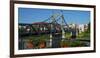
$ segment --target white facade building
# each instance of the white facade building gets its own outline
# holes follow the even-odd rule
[[[86,31],[88,28],[88,24],[80,24],[78,28],[79,28],[79,33]]]

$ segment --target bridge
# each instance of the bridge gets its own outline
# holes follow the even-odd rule
[[[60,47],[60,43],[61,41],[65,41],[64,39],[66,38],[65,35],[68,31],[69,32],[73,34],[71,35],[73,39],[74,37],[75,41],[83,41],[90,42],[90,40],[86,40],[76,39],[76,34],[78,33],[76,29],[71,29],[67,23],[65,19],[62,10],[60,14],[58,13],[56,13],[52,15],[47,19],[46,19],[41,22],[36,22],[31,24],[19,23],[19,38],[22,42],[24,39],[22,39],[23,37],[28,36],[33,36],[33,35],[38,37],[38,34],[40,36],[44,34],[45,35],[50,35],[49,40],[47,40],[47,47],[58,48]],[[67,41],[72,41],[74,40],[65,40]]]
[[[65,38],[64,33],[65,35],[65,32],[69,30],[69,27],[67,23],[64,18],[64,15],[62,14],[57,13],[52,15],[49,17],[49,18],[41,22],[36,22],[31,24],[19,23],[19,34],[22,35],[35,34],[33,35],[37,34],[35,35],[40,34],[50,34],[52,38],[52,33],[62,33],[63,34],[62,38]],[[67,28],[65,28],[66,25]],[[61,12],[62,12],[62,11],[61,10]],[[21,28],[22,27],[24,28]],[[23,30],[22,31],[22,29],[23,29]]]

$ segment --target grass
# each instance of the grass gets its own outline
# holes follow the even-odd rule
[[[90,38],[90,32],[86,31],[81,33],[76,37],[79,38]]]
[[[65,38],[69,39],[70,37],[71,39],[71,34],[72,33],[69,32],[65,33]]]
[[[64,45],[68,47],[83,47],[87,45],[83,42],[79,41],[61,41],[61,44],[60,42],[61,46],[65,46]]]

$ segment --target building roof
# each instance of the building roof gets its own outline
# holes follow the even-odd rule
[[[50,24],[46,22],[34,22],[36,23],[32,23],[35,24]]]

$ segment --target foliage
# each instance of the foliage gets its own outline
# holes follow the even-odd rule
[[[76,37],[79,38],[90,38],[90,32],[88,31],[86,31],[81,33]]]
[[[82,42],[78,41],[74,41],[70,42],[70,47],[77,47],[84,46],[84,44]]]
[[[61,41],[60,44],[62,46],[68,46],[69,42],[63,41]]]
[[[80,41],[79,41],[61,41],[60,44],[61,46],[74,47],[81,47],[86,45],[82,42]]]
[[[65,32],[65,36],[67,39],[71,38],[71,32],[67,32],[66,34]]]

